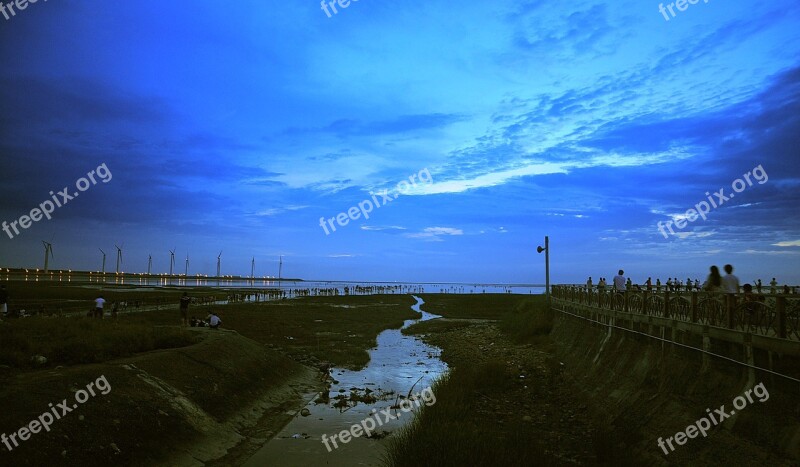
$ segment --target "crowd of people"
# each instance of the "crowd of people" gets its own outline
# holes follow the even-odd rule
[[[761,279],[754,280],[752,285],[748,283],[740,284],[739,278],[733,274],[734,267],[730,264],[726,264],[723,268],[726,275],[722,276],[717,266],[711,266],[709,274],[701,286],[699,279],[689,277],[684,281],[676,277],[670,277],[664,284],[658,277],[654,283],[650,276],[641,284],[633,283],[630,277],[625,278],[623,270],[619,270],[609,286],[605,277],[601,277],[595,286],[591,276],[587,280],[586,285],[588,289],[592,290],[596,289],[601,292],[608,290],[617,292],[634,291],[654,291],[658,293],[663,291],[680,292],[704,291],[710,293],[728,293],[732,294],[747,293],[752,293],[754,288],[757,295],[765,292]],[[773,277],[769,284],[769,294],[800,294],[800,287],[791,287],[787,285],[779,286],[777,279]]]

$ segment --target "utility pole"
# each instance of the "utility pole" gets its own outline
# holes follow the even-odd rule
[[[549,258],[549,236],[545,236],[545,247],[539,246],[537,248],[537,252],[540,253],[545,252],[546,264],[546,300],[549,307],[550,303],[550,281]]]

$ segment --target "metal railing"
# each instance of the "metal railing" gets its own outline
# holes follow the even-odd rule
[[[675,291],[631,290],[624,292],[577,285],[553,285],[552,290],[552,299],[564,301],[597,309],[642,315],[647,315],[712,326],[783,339],[800,340],[800,296],[779,294],[728,294],[697,291]]]

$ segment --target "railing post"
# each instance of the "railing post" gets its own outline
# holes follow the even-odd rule
[[[697,322],[697,311],[698,299],[698,295],[696,291],[692,291],[694,292],[691,292],[691,321],[693,322]]]
[[[664,300],[663,317],[668,319],[669,315],[669,297],[670,293],[667,289],[664,294]]]
[[[735,294],[726,294],[726,298],[727,318],[727,325],[729,329],[734,329],[735,325],[734,313],[735,309]]]
[[[624,306],[624,311],[625,313],[629,313],[629,292],[627,289],[623,292]]]
[[[786,313],[785,309],[786,303],[786,298],[784,295],[776,296],[776,303],[777,325],[777,333],[780,338],[787,338],[786,319]]]
[[[646,315],[649,314],[648,311],[648,301],[650,293],[650,292],[646,290],[643,293],[642,313],[642,314]]]

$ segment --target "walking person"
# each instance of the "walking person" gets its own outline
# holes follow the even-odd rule
[[[182,324],[183,327],[188,327],[188,308],[192,298],[188,297],[188,292],[184,292],[180,300],[180,309]]]
[[[730,264],[726,264],[724,267],[726,274],[722,279],[722,287],[724,292],[730,294],[738,294],[740,285],[738,277],[732,274],[733,270],[733,266]]]
[[[103,319],[104,310],[103,309],[104,304],[106,301],[101,294],[99,297],[94,300],[95,304],[95,311],[94,316],[97,318]]]
[[[718,267],[714,265],[710,266],[710,273],[702,287],[704,291],[712,293],[717,293],[722,291],[722,278],[719,271]]]
[[[774,295],[775,294],[777,293],[777,289],[778,283],[775,277],[773,277],[770,283],[770,294]]]
[[[626,290],[626,280],[624,276],[624,272],[621,268],[618,272],[618,275],[613,278],[613,287],[616,292],[620,293],[624,293]]]

